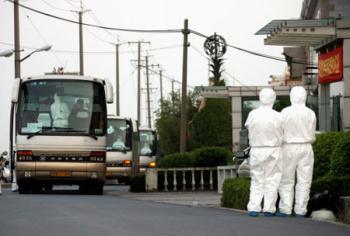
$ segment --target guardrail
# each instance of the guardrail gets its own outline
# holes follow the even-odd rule
[[[168,191],[183,191],[190,190],[192,191],[209,189],[207,190],[222,189],[222,185],[225,179],[236,176],[236,166],[223,166],[221,167],[206,167],[184,168],[157,168],[147,169],[146,174],[146,191],[157,191],[161,190]]]

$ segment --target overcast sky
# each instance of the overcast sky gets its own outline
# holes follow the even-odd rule
[[[210,36],[215,32],[224,37],[229,44],[262,53],[281,57],[282,48],[274,46],[264,46],[263,37],[254,35],[257,31],[273,19],[294,19],[299,18],[302,4],[302,0],[218,0],[214,1],[204,0],[178,0],[174,1],[166,0],[83,0],[83,8],[91,11],[84,13],[84,22],[88,23],[121,28],[150,29],[181,29],[185,18],[189,19],[189,28]],[[122,42],[142,40],[151,42],[151,45],[142,45],[143,49],[155,49],[148,52],[150,56],[150,64],[160,64],[165,71],[166,76],[181,81],[182,65],[182,34],[146,34],[111,31],[84,27],[85,74],[109,79],[113,85],[115,81],[115,47],[108,42],[115,43],[118,39]],[[46,72],[52,71],[53,67],[63,66],[67,72],[75,72],[79,71],[79,51],[78,25],[57,20],[20,8],[20,36],[21,46],[24,50],[21,57],[31,52],[33,48],[39,48],[47,44],[54,46],[51,51],[34,54],[21,64],[22,76],[41,75]],[[270,74],[279,75],[284,73],[286,64],[281,62],[255,56],[233,49],[229,49],[225,55],[225,71],[235,77],[236,81],[226,74],[227,85],[266,85]],[[129,60],[137,59],[136,50],[138,46],[125,44],[120,47],[121,93],[121,115],[136,118],[136,98],[137,74],[135,70],[135,64]],[[8,149],[8,134],[10,103],[10,94],[14,76],[14,56],[8,58],[0,57],[1,84],[0,89],[0,121],[2,126],[0,130],[0,151]],[[189,50],[188,73],[188,84],[192,86],[207,85],[208,77],[208,62],[204,55],[203,47],[204,39],[193,34],[189,34],[189,39],[191,46]],[[73,20],[78,20],[77,14],[70,10],[80,10],[80,0],[20,0],[20,3],[45,12]],[[13,4],[6,1],[0,0],[0,51],[13,48]],[[150,79],[154,90],[152,107],[156,108],[159,97],[159,75],[151,75]],[[171,91],[171,81],[164,78],[164,95]],[[146,104],[143,98],[142,109],[142,122],[145,126]],[[115,105],[108,107],[111,114],[115,113]],[[142,80],[142,87],[145,87],[145,76]],[[180,88],[180,84],[176,84],[176,89]]]

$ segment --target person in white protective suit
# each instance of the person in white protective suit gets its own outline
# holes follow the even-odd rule
[[[282,175],[282,152],[281,148],[283,131],[282,126],[282,119],[280,114],[274,110],[272,108],[276,98],[275,92],[269,88],[263,88],[259,94],[260,104],[259,108],[255,109],[249,113],[247,120],[245,124],[248,130],[249,139],[249,143],[251,147],[250,154],[250,171],[251,181],[249,202],[247,208],[250,216],[257,217],[261,209],[262,200],[264,199],[264,206],[263,208],[264,216],[273,216],[276,210],[277,191]]]
[[[283,146],[283,172],[281,182],[279,188],[280,201],[279,206],[279,216],[286,216],[291,215],[292,211],[294,196],[295,172],[297,175],[297,182],[295,188],[295,200],[294,211],[297,216],[305,216],[307,209],[307,205],[309,198],[310,188],[312,180],[314,157],[312,146],[312,144],[315,140],[316,118],[315,113],[310,109],[305,106],[307,94],[306,90],[302,87],[293,87],[290,94],[291,106],[288,107],[282,110],[283,125],[284,129]]]
[[[53,126],[56,127],[63,128],[67,128],[68,126],[68,119],[70,112],[70,111],[66,103],[62,101],[61,97],[56,93],[54,95],[54,103],[52,103],[51,107],[50,107],[52,119],[53,119]]]

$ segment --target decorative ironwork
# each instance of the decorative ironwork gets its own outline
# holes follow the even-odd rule
[[[223,56],[226,53],[227,47],[225,39],[222,36],[215,34],[207,38],[205,42],[204,43],[204,49],[206,54],[212,58],[219,58]]]

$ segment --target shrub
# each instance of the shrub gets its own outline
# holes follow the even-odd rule
[[[314,167],[313,178],[316,179],[325,175],[330,171],[331,157],[333,151],[338,142],[344,134],[343,132],[326,132],[328,133],[324,133],[316,135],[316,141],[313,146],[314,154]]]
[[[141,174],[134,176],[130,181],[130,187],[129,191],[132,192],[144,192],[146,191],[145,187],[146,183],[145,178],[145,174]]]
[[[175,153],[166,156],[159,161],[158,166],[160,168],[167,168],[186,167],[192,167],[193,165],[193,158],[191,154],[192,153]]]
[[[313,181],[311,188],[311,195],[315,194],[316,193],[320,193],[326,190],[330,193],[335,196],[345,196],[350,194],[350,176],[341,176],[343,177],[335,176],[325,176]]]
[[[345,132],[340,138],[332,152],[331,157],[330,170],[331,168],[330,174],[334,176],[350,176],[350,132]]]
[[[222,207],[226,207],[240,209],[245,210],[249,200],[250,184],[250,179],[248,178],[234,178],[232,179],[227,179],[224,181],[223,188],[223,192],[221,200],[221,205]]]
[[[220,147],[205,147],[203,148],[197,149],[193,151],[194,165],[196,167],[211,167],[222,166],[227,165],[227,160],[231,158],[232,160],[232,156],[233,154],[228,149]]]

